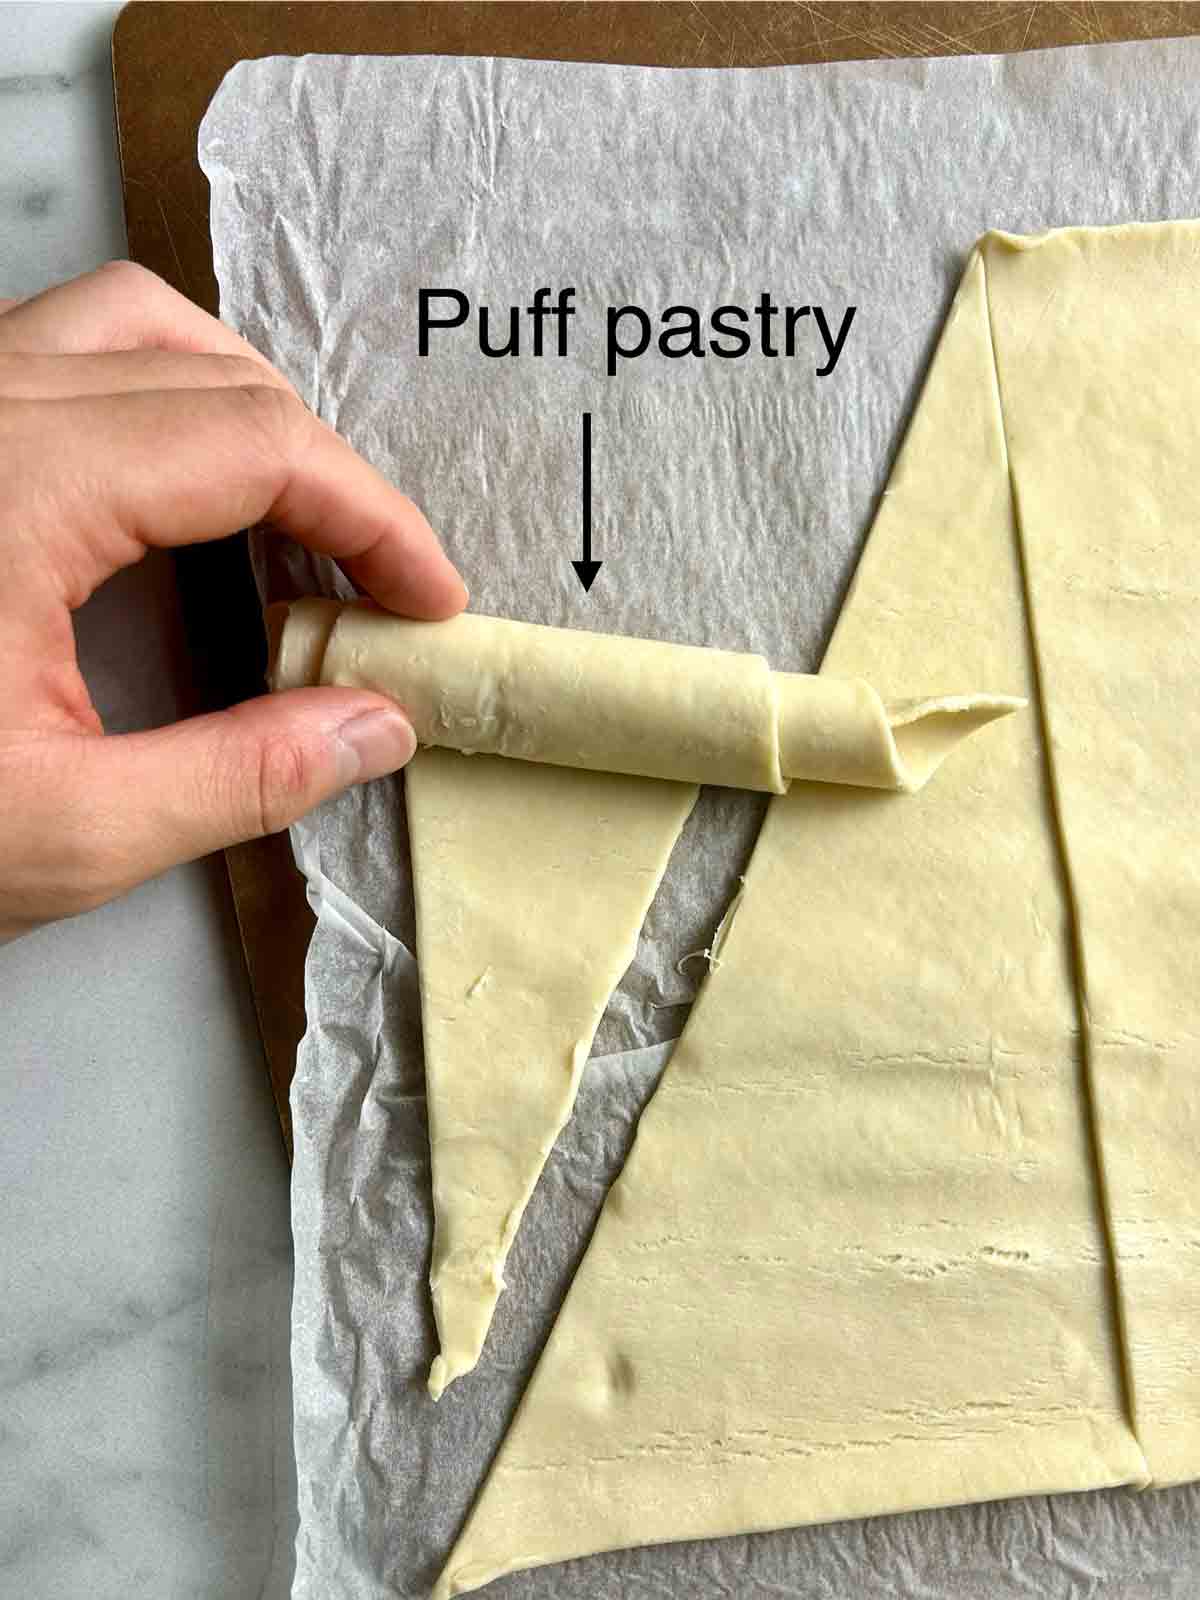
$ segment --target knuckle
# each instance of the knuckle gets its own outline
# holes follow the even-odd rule
[[[98,275],[133,292],[146,293],[156,293],[167,287],[164,280],[144,266],[126,259],[113,259],[96,269]]]
[[[233,388],[250,389],[265,387],[281,390],[289,394],[293,392],[284,378],[268,365],[257,360],[252,355],[222,354],[208,358],[213,362],[214,375],[223,383]]]
[[[279,736],[269,740],[262,746],[259,756],[256,796],[257,810],[252,820],[255,830],[262,834],[278,833],[309,807],[308,798],[313,792],[318,777],[317,764],[311,751],[302,741],[290,736]]]
[[[88,804],[86,746],[91,743],[76,736],[54,737],[0,736],[0,832],[6,844],[6,877],[0,889],[0,910],[7,905],[21,924],[31,925],[92,910],[127,889],[134,880],[118,835]],[[33,815],[33,796],[42,797],[35,822]]]
[[[71,914],[92,909],[108,901],[129,886],[128,868],[112,829],[89,811],[83,779],[87,768],[80,768],[70,786],[71,798],[66,806],[54,848],[55,880],[59,896]]]
[[[102,287],[103,293],[96,298],[93,323],[87,345],[88,352],[149,349],[171,345],[170,331],[178,319],[179,308],[191,305],[161,278],[146,268],[126,259],[104,263],[88,280],[91,285]]]
[[[67,816],[56,834],[52,861],[46,860],[41,877],[41,886],[57,915],[71,915],[90,910],[114,897],[124,887],[111,845],[81,816]]]
[[[254,442],[272,461],[289,462],[298,451],[310,424],[309,414],[292,391],[263,381],[260,373],[255,382],[241,385],[234,391],[244,412],[244,421]]]
[[[67,914],[72,915],[92,910],[116,898],[131,885],[127,874],[119,870],[111,849],[101,849],[86,835],[77,842],[74,854],[74,872],[64,887],[64,900],[67,904]]]

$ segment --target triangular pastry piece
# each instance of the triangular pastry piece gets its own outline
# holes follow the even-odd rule
[[[635,954],[639,931],[697,791],[688,785],[425,749],[409,765],[406,788],[417,917],[417,942],[435,1216],[431,1285],[440,1349],[429,1379],[433,1397],[477,1364],[502,1286],[505,1260],[542,1167],[573,1106],[581,1072],[610,995]]]

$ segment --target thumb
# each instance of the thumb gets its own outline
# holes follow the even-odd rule
[[[355,783],[390,773],[407,763],[417,747],[412,727],[395,702],[370,692],[321,687],[292,690],[251,700],[224,712],[198,717],[155,731],[89,740],[84,783],[92,829],[103,831],[100,856],[113,862],[113,889],[125,888],[176,864],[238,842],[280,830],[322,802]]]

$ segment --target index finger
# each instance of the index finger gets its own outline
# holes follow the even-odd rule
[[[256,521],[269,521],[318,553],[331,556],[384,607],[430,620],[454,615],[466,605],[466,590],[422,513],[331,429],[313,417],[289,391],[266,386],[146,392],[10,403],[8,427],[28,431],[29,449],[14,456],[33,460],[35,442],[54,438],[54,513],[57,538],[41,547],[43,564],[61,543],[63,600],[74,607],[116,569],[139,559],[143,548],[186,544],[226,535]]]

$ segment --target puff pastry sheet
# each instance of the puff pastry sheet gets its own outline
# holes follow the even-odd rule
[[[1200,739],[1196,606],[1200,585],[1199,227],[1174,224],[984,239],[970,262],[824,667],[917,697],[949,681],[1029,695],[1037,708],[972,740],[920,796],[799,783],[775,799],[711,974],[601,1218],[530,1385],[438,1585],[442,1597],[473,1590],[503,1573],[606,1549],[1009,1495],[1188,1479],[1200,1473],[1199,1196],[1193,1174],[1200,1108],[1195,1082],[1198,880],[1189,779]]]

